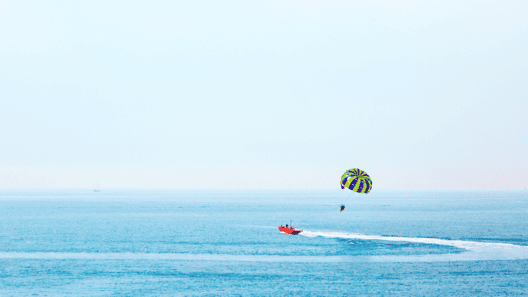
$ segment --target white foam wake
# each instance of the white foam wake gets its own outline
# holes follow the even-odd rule
[[[528,259],[528,246],[521,246],[512,244],[502,243],[479,242],[458,240],[450,240],[434,238],[425,238],[385,236],[356,234],[352,233],[336,232],[303,231],[300,235],[308,237],[318,237],[355,239],[366,240],[378,240],[396,242],[408,242],[449,246],[465,249],[468,252],[459,253],[439,254],[412,256],[372,256],[370,260],[379,261],[401,261],[405,262],[426,261],[463,261],[486,260],[505,260]]]

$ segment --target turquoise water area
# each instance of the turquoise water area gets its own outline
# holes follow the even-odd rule
[[[528,293],[528,195],[521,191],[447,191],[443,192],[427,191],[375,191],[368,195],[346,195],[339,191],[112,191],[12,191],[2,190],[0,196],[0,296],[108,295],[167,296],[256,295],[261,296],[302,295],[354,296],[367,294],[392,296],[405,295],[452,296],[476,295],[481,296],[520,295]],[[291,220],[296,228],[305,230],[300,236],[282,235],[276,227],[281,224],[289,224]],[[342,202],[348,207],[343,213],[338,212]]]

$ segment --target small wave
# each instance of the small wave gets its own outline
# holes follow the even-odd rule
[[[61,260],[153,260],[199,261],[227,261],[250,262],[321,262],[325,263],[332,262],[343,262],[342,256],[289,256],[267,255],[243,255],[221,254],[195,254],[173,253],[91,253],[51,252],[0,252],[0,259],[41,259],[48,260],[52,259]]]

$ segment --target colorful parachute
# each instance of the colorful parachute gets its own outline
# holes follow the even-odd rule
[[[355,192],[368,194],[372,188],[372,181],[369,175],[364,171],[357,168],[353,168],[348,170],[342,175],[340,184],[342,189],[347,188]]]

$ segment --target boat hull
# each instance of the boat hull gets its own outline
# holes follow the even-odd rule
[[[282,232],[293,235],[297,235],[303,231],[304,230],[295,230],[294,228],[290,228],[284,227],[279,226],[278,229]]]

